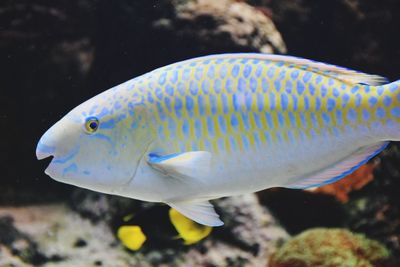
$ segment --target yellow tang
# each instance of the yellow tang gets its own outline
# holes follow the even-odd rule
[[[139,226],[121,226],[118,230],[117,235],[125,247],[134,251],[139,250],[147,239],[146,237]]]
[[[179,234],[179,237],[183,239],[185,245],[190,245],[195,243],[203,239],[209,235],[212,231],[212,227],[201,225],[191,220],[178,212],[174,209],[169,209],[169,215],[170,219],[176,230]]]

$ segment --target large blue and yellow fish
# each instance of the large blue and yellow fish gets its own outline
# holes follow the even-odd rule
[[[400,140],[400,82],[387,84],[384,78],[335,66],[294,57],[251,53],[247,54],[226,54],[207,56],[180,62],[157,69],[112,88],[94,97],[75,108],[48,130],[39,141],[36,153],[38,158],[54,157],[45,172],[58,181],[102,192],[148,201],[166,203],[184,215],[201,224],[217,227],[223,223],[208,200],[252,192],[272,187],[307,188],[331,183],[350,173],[385,148],[389,140]]]

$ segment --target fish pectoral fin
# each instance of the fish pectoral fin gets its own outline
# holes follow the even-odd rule
[[[370,159],[376,155],[384,149],[388,144],[388,142],[381,142],[368,146],[360,148],[350,155],[343,160],[336,163],[331,166],[320,171],[314,173],[307,177],[303,179],[299,179],[295,182],[291,184],[285,186],[285,187],[295,189],[303,189],[322,186],[328,184],[335,182],[341,179],[350,174],[359,167],[364,164]]]
[[[211,153],[206,151],[192,151],[183,153],[160,156],[154,154],[150,154],[148,160],[149,165],[155,169],[169,176],[179,178],[189,178],[187,177],[199,178],[204,177],[208,175],[210,171],[211,159]]]
[[[188,201],[183,202],[167,202],[168,205],[176,210],[180,213],[192,220],[200,224],[214,227],[218,226],[222,226],[224,224],[221,220],[219,216],[216,212],[213,206],[210,202],[206,201],[196,202]]]

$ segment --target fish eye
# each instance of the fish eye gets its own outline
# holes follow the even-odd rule
[[[97,118],[93,117],[90,117],[86,119],[85,125],[85,129],[87,133],[93,133],[97,130],[99,126],[99,122]]]

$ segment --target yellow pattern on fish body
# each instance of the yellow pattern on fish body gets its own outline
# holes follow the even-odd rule
[[[155,88],[146,99],[152,106],[156,118],[155,125],[159,125],[157,132],[160,138],[169,142],[174,151],[210,150],[217,154],[222,150],[226,151],[256,149],[260,144],[267,145],[273,142],[287,142],[291,143],[320,134],[338,135],[347,129],[360,126],[372,127],[389,119],[398,121],[399,117],[391,115],[391,110],[400,102],[390,96],[390,90],[383,90],[383,86],[378,87],[347,83],[326,74],[313,71],[309,68],[298,68],[298,66],[265,60],[253,59],[206,59],[202,61],[185,62],[154,71],[146,82],[150,88]],[[383,105],[383,96],[391,99],[390,105]]]

